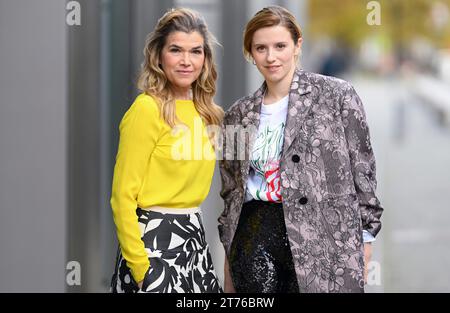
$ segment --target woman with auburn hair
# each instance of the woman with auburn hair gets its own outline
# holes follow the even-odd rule
[[[244,34],[244,54],[257,68],[264,78],[264,84],[253,94],[240,99],[226,112],[223,124],[249,133],[248,146],[249,158],[243,160],[237,159],[234,147],[247,143],[232,136],[225,136],[224,159],[220,164],[224,210],[219,219],[219,233],[225,248],[225,292],[364,292],[364,267],[370,259],[371,244],[381,227],[380,218],[383,210],[376,196],[375,162],[362,103],[353,87],[347,81],[304,71],[297,68],[302,42],[301,29],[292,14],[282,7],[270,6],[259,11],[247,24]]]
[[[200,206],[209,191],[215,165],[215,152],[206,128],[218,126],[221,122],[224,111],[213,102],[217,75],[211,45],[214,38],[209,32],[203,19],[194,11],[183,8],[169,10],[158,22],[155,29],[148,35],[144,51],[144,59],[137,85],[142,92],[124,115],[120,125],[120,138],[113,178],[111,204],[119,242],[119,249],[111,285],[112,292],[222,292],[215,273],[202,224]],[[199,133],[198,139],[191,135]]]

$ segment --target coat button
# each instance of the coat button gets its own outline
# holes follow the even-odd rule
[[[298,163],[300,161],[300,157],[299,156],[295,154],[295,155],[292,156],[292,160],[294,163]]]
[[[300,204],[303,205],[307,204],[308,203],[308,199],[305,197],[301,197],[299,201]]]

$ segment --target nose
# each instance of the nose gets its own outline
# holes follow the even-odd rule
[[[189,52],[185,52],[182,57],[181,64],[185,66],[189,66],[191,63]]]
[[[274,52],[272,49],[268,49],[267,52],[266,59],[268,63],[271,63],[275,61],[275,57]]]

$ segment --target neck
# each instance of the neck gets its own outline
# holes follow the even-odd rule
[[[283,98],[287,95],[288,95],[295,70],[295,67],[292,67],[292,68],[286,77],[282,80],[278,82],[272,82],[266,81],[267,87],[266,94],[264,98],[265,102],[265,104],[270,104],[275,102]]]
[[[179,100],[192,100],[191,89],[189,88],[181,88],[177,89],[173,88],[173,93],[174,99]]]

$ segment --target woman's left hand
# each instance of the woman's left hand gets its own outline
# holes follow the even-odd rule
[[[364,243],[364,282],[367,283],[368,269],[368,265],[371,259],[372,255],[372,244],[370,243]]]

